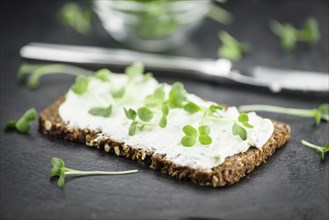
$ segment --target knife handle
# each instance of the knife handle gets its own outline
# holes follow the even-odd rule
[[[80,64],[89,64],[106,65],[125,66],[130,65],[134,62],[139,61],[143,62],[147,68],[158,70],[168,70],[178,72],[187,76],[191,76],[191,73],[207,77],[207,76],[226,77],[229,73],[231,69],[231,62],[227,60],[223,59],[214,60],[208,59],[193,58],[170,56],[151,54],[128,50],[120,49],[114,49],[95,47],[47,44],[43,43],[31,43],[21,48],[20,53],[21,57],[29,59],[33,59],[45,61],[66,62]]]

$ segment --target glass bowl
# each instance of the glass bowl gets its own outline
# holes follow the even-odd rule
[[[100,19],[104,27],[114,39],[132,48],[147,51],[163,51],[171,49],[181,44],[187,38],[189,34],[199,26],[211,7],[211,0],[111,0],[103,1],[94,1],[93,8]]]

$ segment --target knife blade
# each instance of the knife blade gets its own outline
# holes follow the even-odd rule
[[[298,70],[287,70],[268,67],[258,66],[244,70],[239,70],[232,68],[232,64],[229,60],[223,59],[219,59],[215,60],[211,59],[183,57],[153,54],[122,49],[103,48],[99,47],[39,43],[29,43],[21,48],[20,52],[20,56],[27,59],[78,64],[114,65],[115,66],[126,66],[138,61],[143,62],[148,69],[174,71],[186,77],[195,76],[213,81],[219,81],[228,80],[239,83],[244,84],[261,87],[267,87],[273,92],[278,92],[283,89],[296,91],[329,92],[329,74],[327,73],[302,71]]]

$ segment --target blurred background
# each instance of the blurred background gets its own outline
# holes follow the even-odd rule
[[[328,72],[328,10],[328,1],[314,0],[304,0],[300,1],[288,0],[252,0],[248,1],[236,0],[221,1],[199,0],[184,1],[168,0],[78,1],[2,1],[1,23],[3,33],[1,38],[3,51],[7,48],[18,48],[32,41],[41,42],[86,45],[90,45],[117,48],[130,48],[140,50],[195,57],[218,58],[219,54],[218,50],[223,44],[218,35],[221,30],[228,33],[240,42],[246,42],[250,48],[241,58],[232,57],[240,65],[248,65],[252,64],[303,69]],[[315,18],[320,36],[313,46],[309,46],[309,41],[299,42],[288,52],[281,45],[281,38],[271,30],[270,25],[274,20],[283,24],[289,23],[296,29],[301,29],[308,18]]]

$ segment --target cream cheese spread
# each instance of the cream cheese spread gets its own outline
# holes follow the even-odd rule
[[[71,89],[67,92],[65,101],[59,106],[59,114],[62,120],[67,123],[69,127],[75,127],[101,130],[104,135],[108,136],[112,139],[124,143],[129,146],[153,151],[160,154],[164,154],[167,159],[179,165],[186,165],[198,169],[208,170],[223,163],[227,157],[246,151],[252,146],[260,148],[268,141],[274,130],[274,126],[271,120],[262,118],[254,113],[248,113],[249,119],[249,123],[254,128],[246,128],[247,135],[247,139],[243,141],[240,137],[232,135],[232,126],[240,114],[236,107],[230,107],[225,111],[220,111],[224,121],[208,120],[202,123],[209,125],[211,131],[210,134],[213,142],[209,145],[203,145],[198,142],[193,147],[185,147],[181,144],[181,140],[184,135],[182,128],[186,125],[191,125],[196,128],[201,125],[200,120],[203,114],[202,112],[191,114],[180,108],[171,109],[167,118],[167,127],[163,128],[156,126],[145,126],[142,131],[137,131],[135,135],[129,137],[128,132],[131,121],[126,118],[123,108],[130,109],[128,108],[136,109],[143,106],[145,97],[152,94],[160,85],[155,79],[151,78],[145,82],[133,86],[129,86],[129,81],[127,76],[123,74],[112,74],[110,82],[105,82],[95,78],[91,78],[89,83],[87,92],[81,95],[76,94]],[[111,117],[106,117],[92,116],[88,111],[92,108],[97,107],[107,107],[110,103],[113,105]],[[200,106],[207,107],[216,103],[204,100],[196,95],[187,93],[187,99],[195,103]],[[121,100],[115,100],[109,91],[121,88],[125,87],[127,95]],[[154,109],[155,114],[150,123],[158,123],[161,117],[161,110]],[[172,85],[164,84],[167,97]]]

